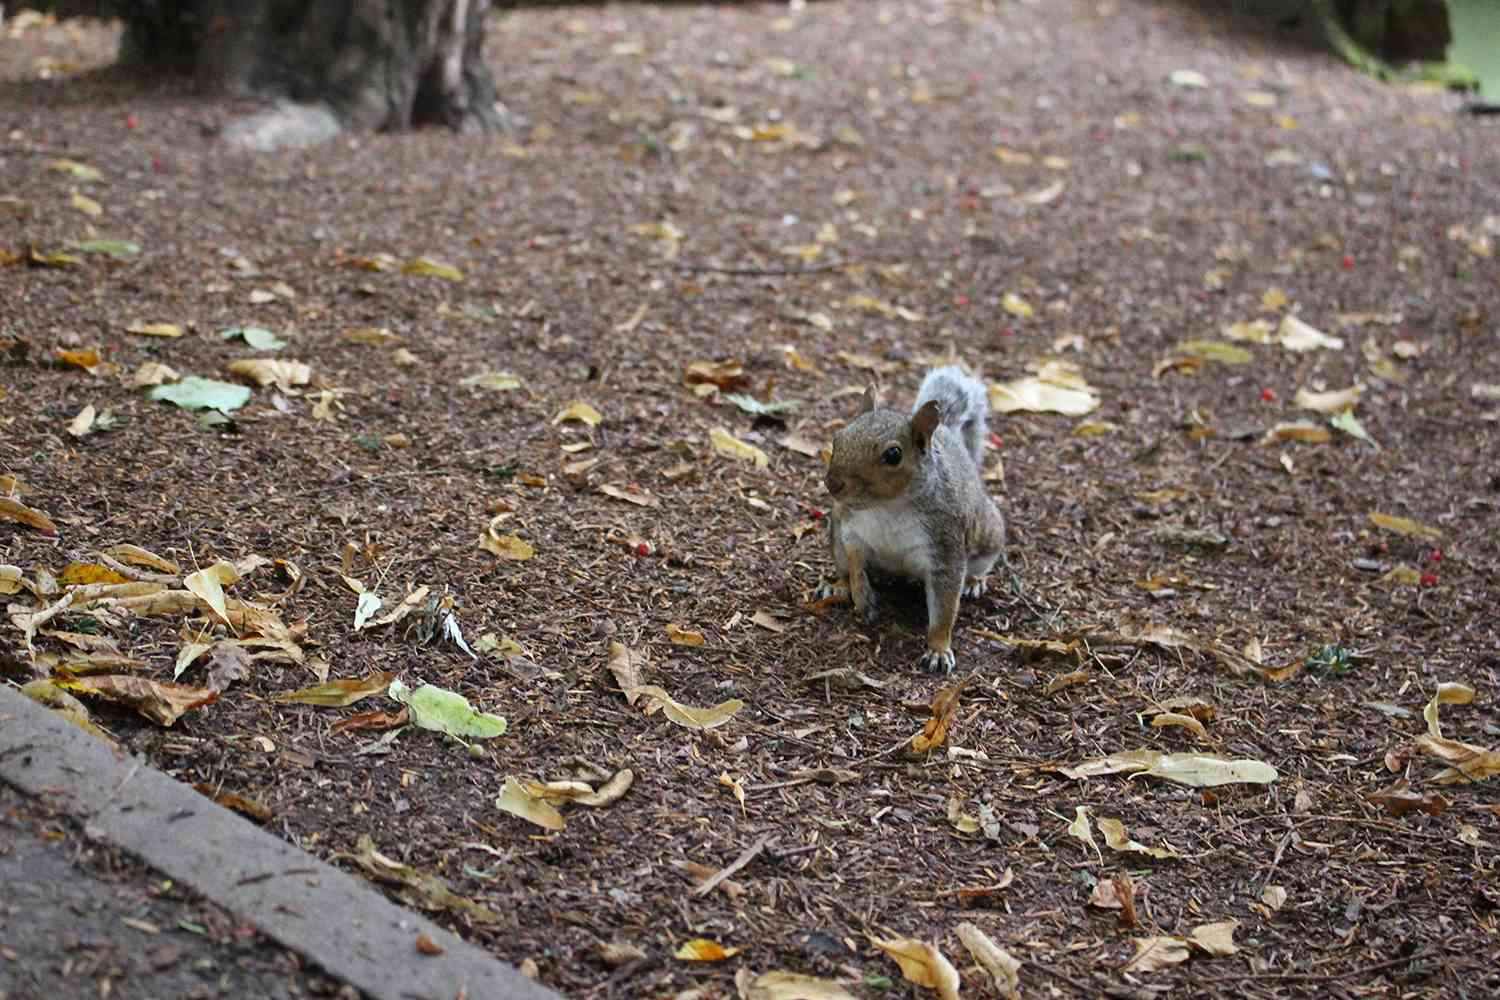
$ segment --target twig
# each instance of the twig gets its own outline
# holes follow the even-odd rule
[[[721,883],[744,867],[764,850],[774,838],[775,834],[764,834],[731,863],[706,879],[693,890],[693,895],[702,896],[710,892]]]

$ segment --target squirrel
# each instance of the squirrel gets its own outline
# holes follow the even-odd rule
[[[866,389],[862,413],[834,434],[825,484],[834,501],[830,517],[831,549],[837,579],[823,588],[824,596],[847,594],[866,623],[875,620],[877,600],[867,577],[867,567],[923,581],[928,611],[927,648],[918,663],[931,673],[950,674],[956,665],[951,636],[961,595],[976,598],[985,592],[987,575],[1002,554],[1005,542],[1005,520],[981,482],[980,469],[988,431],[988,393],[983,383],[958,364],[929,370],[922,383],[911,415],[877,405],[873,386]]]

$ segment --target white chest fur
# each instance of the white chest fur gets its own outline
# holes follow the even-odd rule
[[[909,502],[897,501],[892,503],[854,511],[841,520],[840,529],[844,545],[864,552],[868,563],[884,572],[925,580],[931,569],[933,556],[931,537]]]

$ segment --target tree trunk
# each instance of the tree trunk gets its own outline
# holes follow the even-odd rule
[[[424,124],[441,124],[460,131],[496,131],[504,125],[492,76],[482,59],[484,31],[493,0],[56,0],[54,8],[92,8],[121,17],[126,27],[120,60],[139,68],[191,73],[207,92],[265,95],[326,106],[342,126],[356,130],[401,130]]]

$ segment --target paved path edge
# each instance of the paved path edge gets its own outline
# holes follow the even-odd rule
[[[257,927],[263,933],[377,1000],[562,1000],[559,995],[423,916],[400,907],[362,881],[277,838],[132,755],[121,754],[6,685],[0,684],[0,780],[47,801],[83,822],[90,835],[121,848]],[[415,943],[420,933],[442,946],[442,955],[419,954]]]

